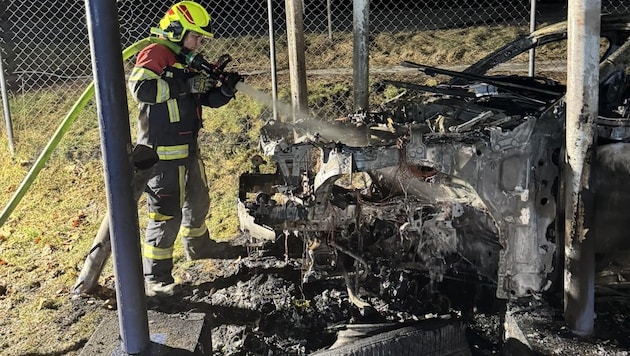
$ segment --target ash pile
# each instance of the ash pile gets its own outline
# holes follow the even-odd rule
[[[426,354],[472,355],[470,346],[498,351],[500,347],[500,330],[493,326],[484,325],[484,330],[471,328],[476,302],[486,308],[495,306],[491,288],[486,291],[490,297],[482,301],[473,297],[482,293],[478,284],[470,284],[468,289],[452,276],[436,283],[422,275],[388,268],[385,262],[378,266],[371,266],[370,278],[357,285],[358,277],[353,268],[354,259],[339,258],[339,262],[348,265],[327,274],[326,278],[310,279],[309,272],[304,266],[303,241],[291,236],[287,240],[239,250],[243,254],[232,259],[216,259],[204,261],[188,268],[187,273],[190,283],[184,283],[184,297],[150,301],[152,309],[172,313],[204,312],[212,325],[213,355],[311,355],[372,354],[376,352],[387,352],[401,355]],[[209,282],[197,283],[207,278],[208,265],[212,265],[215,278]]]

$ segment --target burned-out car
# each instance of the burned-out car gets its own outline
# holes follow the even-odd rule
[[[497,297],[505,299],[544,293],[558,280],[564,246],[562,190],[565,131],[565,85],[551,77],[505,74],[513,72],[514,58],[526,55],[530,49],[567,42],[567,23],[560,23],[511,42],[460,72],[404,62],[408,66],[445,80],[441,84],[430,86],[407,82],[387,82],[406,90],[405,94],[370,112],[350,114],[343,122],[317,123],[307,120],[295,123],[271,122],[262,129],[261,144],[263,154],[275,162],[276,173],[260,174],[261,156],[253,159],[255,170],[240,177],[238,209],[241,230],[247,233],[253,242],[276,241],[284,235],[298,236],[303,242],[304,282],[344,275],[353,299],[351,286],[376,280],[380,295],[412,295],[420,290],[410,276],[423,275],[432,283],[452,279],[494,286]],[[619,189],[629,170],[624,154],[630,137],[630,91],[626,71],[630,66],[630,17],[602,17],[602,35],[599,118],[597,124],[599,159],[594,165],[598,181],[605,181],[602,198],[610,205],[601,207],[602,240],[598,240],[598,258],[606,255],[606,249],[623,242],[623,227],[613,228],[623,220],[624,205],[630,201]],[[612,171],[622,176],[610,177]]]

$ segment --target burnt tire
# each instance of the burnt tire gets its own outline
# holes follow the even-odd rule
[[[347,355],[360,356],[383,355],[395,355],[399,356],[412,355],[437,356],[470,356],[471,352],[466,338],[465,327],[460,321],[431,320],[417,325],[403,327],[360,339],[333,349],[321,350],[312,354],[320,356],[336,356]]]

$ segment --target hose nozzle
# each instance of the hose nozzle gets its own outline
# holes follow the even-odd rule
[[[220,57],[216,64],[212,64],[205,60],[203,56],[180,46],[180,45],[159,37],[154,36],[149,38],[151,42],[162,44],[167,47],[182,58],[186,64],[196,70],[204,71],[210,78],[217,80],[222,80],[222,75],[225,67],[232,59],[230,55],[226,54]]]

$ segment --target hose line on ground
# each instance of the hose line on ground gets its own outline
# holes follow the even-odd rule
[[[93,80],[87,87],[62,121],[58,128],[49,141],[6,206],[0,214],[0,227],[2,227],[30,187],[33,182],[50,157],[62,138],[67,132],[78,116],[83,109],[93,97],[95,92]],[[212,77],[221,79],[223,75],[223,66],[208,63],[201,55],[187,50],[177,44],[156,36],[152,36],[141,40],[128,47],[122,51],[122,61],[126,61],[139,52],[151,43],[158,43],[167,47],[175,53],[183,57],[186,62],[194,68],[202,70]],[[236,89],[241,89],[251,93],[251,87],[245,86],[241,81],[236,84]],[[225,65],[230,57],[222,63]]]

